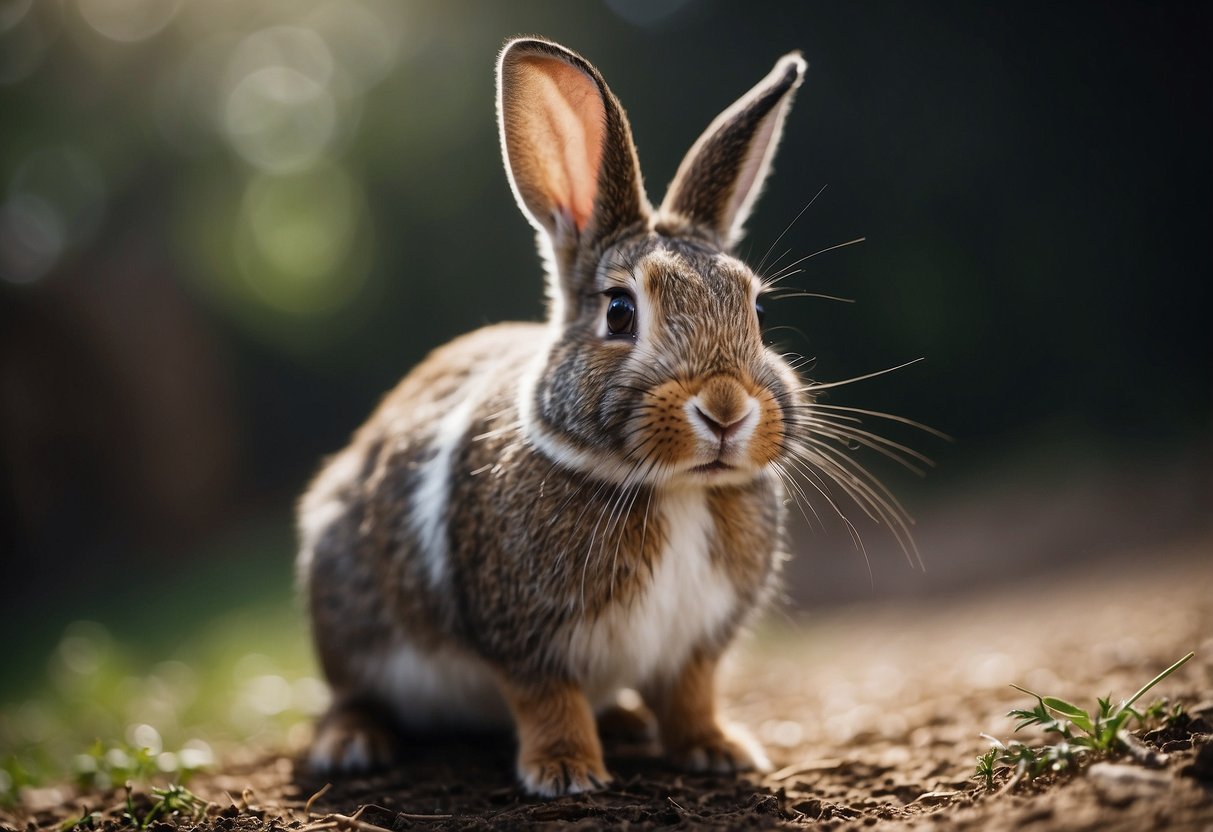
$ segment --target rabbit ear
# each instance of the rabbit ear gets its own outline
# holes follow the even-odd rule
[[[807,64],[797,51],[782,57],[764,79],[717,117],[699,138],[683,160],[660,208],[666,222],[688,221],[708,231],[722,248],[730,248],[742,237],[742,228],[769,172],[770,166],[794,92],[802,81]]]
[[[644,191],[627,117],[597,70],[579,55],[554,43],[527,38],[510,41],[501,54],[498,69],[498,109],[503,153],[516,199],[534,225],[549,235],[558,255],[573,253],[578,245],[595,241],[616,230],[647,219],[650,210]],[[565,270],[572,263],[559,263]]]

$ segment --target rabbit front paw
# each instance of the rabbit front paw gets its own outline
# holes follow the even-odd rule
[[[760,745],[742,729],[733,727],[728,729],[715,728],[688,739],[667,750],[668,757],[677,765],[690,771],[701,772],[732,773],[746,771],[769,771],[772,765]]]
[[[516,722],[519,746],[517,770],[521,786],[528,793],[548,798],[602,789],[610,780],[603,761],[602,747],[596,729],[592,711],[582,691],[572,682],[555,680],[519,685],[507,679],[503,681],[503,690]]]
[[[383,718],[372,710],[363,706],[346,703],[334,705],[317,724],[316,733],[308,757],[308,765],[316,774],[347,773],[358,773],[384,768],[395,759],[396,738],[392,729]]]
[[[611,781],[600,756],[570,751],[549,756],[519,761],[519,778],[524,790],[532,794],[547,798],[600,790]]]

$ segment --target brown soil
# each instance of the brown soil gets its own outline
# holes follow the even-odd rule
[[[606,792],[545,802],[527,799],[512,787],[511,741],[501,737],[465,737],[417,742],[402,766],[382,776],[334,783],[329,787],[300,776],[289,757],[232,761],[225,772],[197,778],[189,787],[215,804],[197,821],[176,817],[155,822],[149,828],[262,829],[529,829],[571,824],[578,828],[806,828],[1152,830],[1213,828],[1213,566],[1213,546],[1202,544],[1104,573],[1059,576],[961,601],[844,610],[768,627],[738,650],[724,690],[731,717],[754,728],[779,770],[768,776],[738,778],[681,774],[640,746],[608,742],[608,761],[616,780]],[[1145,738],[1166,756],[1152,767],[1125,757],[1002,792],[985,790],[972,779],[975,757],[989,746],[980,731],[1007,738],[1013,726],[1005,711],[1032,703],[1007,685],[1012,682],[1091,705],[1096,695],[1125,696],[1190,649],[1197,657],[1155,691],[1185,705],[1193,722]],[[0,826],[51,828],[86,807],[103,809],[97,828],[119,828],[125,807],[122,795],[77,795],[66,801],[60,791],[35,795],[16,814],[0,815]],[[136,795],[136,811],[146,811],[146,797]]]

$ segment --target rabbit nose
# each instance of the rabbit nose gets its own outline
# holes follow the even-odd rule
[[[705,412],[699,404],[693,407],[694,416],[721,440],[727,439],[737,432],[749,411],[745,412],[729,422],[723,422]]]
[[[747,421],[754,409],[755,403],[741,384],[730,378],[716,377],[707,381],[691,401],[687,412],[691,418],[718,439],[723,441],[734,435]]]

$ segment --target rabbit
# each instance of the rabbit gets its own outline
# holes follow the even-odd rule
[[[526,36],[506,43],[497,63],[497,109],[505,168],[518,205],[533,226],[546,268],[547,322],[488,325],[433,351],[384,399],[347,448],[328,459],[298,504],[299,572],[320,664],[334,694],[330,710],[319,719],[307,761],[319,772],[353,772],[391,764],[403,731],[448,726],[514,726],[517,740],[517,777],[523,791],[542,798],[596,790],[611,782],[594,718],[624,690],[637,691],[655,718],[663,754],[691,771],[769,770],[763,750],[744,730],[721,720],[715,686],[718,664],[732,640],[772,594],[784,556],[785,489],[781,473],[807,429],[808,393],[792,367],[762,341],[761,280],[732,253],[764,181],[806,63],[796,51],[780,58],[770,73],[713,121],[685,156],[659,208],[647,199],[626,114],[597,69],[577,53],[548,40]]]

